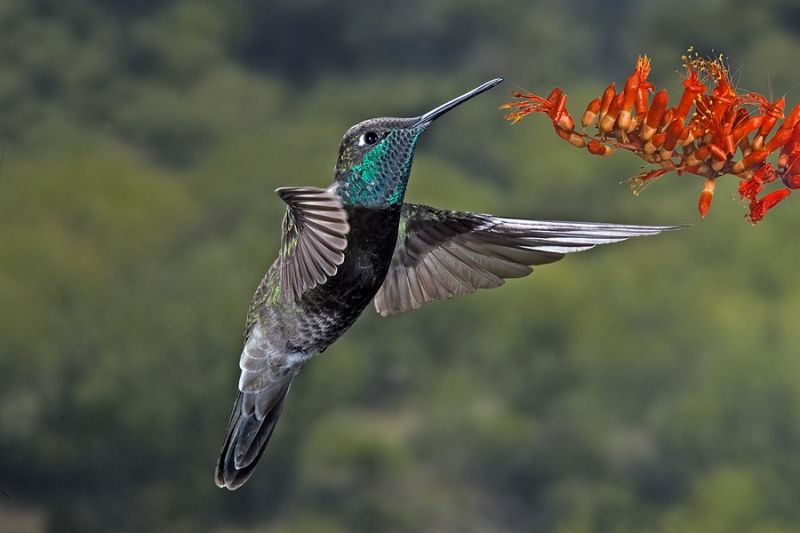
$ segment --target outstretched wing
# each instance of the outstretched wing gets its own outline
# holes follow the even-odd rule
[[[283,221],[280,255],[280,280],[283,297],[288,301],[298,301],[304,292],[323,283],[329,278],[335,275],[337,268],[344,260],[344,251],[347,245],[347,235],[350,229],[346,212],[337,196],[328,190],[311,187],[284,187],[276,190],[277,194],[287,203],[288,208]]]
[[[554,262],[562,258],[566,254],[590,249],[597,245],[618,242],[631,237],[657,234],[678,226],[646,226],[597,223],[541,221],[496,217],[492,215],[444,210],[418,204],[404,204],[397,243],[388,273],[374,300],[375,309],[383,316],[409,311],[433,300],[450,298],[454,295],[471,293],[480,288],[494,288],[504,283],[504,279],[522,277],[532,272],[532,266]]]

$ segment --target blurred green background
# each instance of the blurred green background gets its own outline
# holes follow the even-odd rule
[[[722,180],[708,219],[697,219],[698,178],[669,176],[635,198],[623,180],[638,173],[639,160],[623,152],[606,161],[573,148],[555,136],[548,121],[537,116],[511,128],[497,108],[517,86],[546,94],[555,84],[565,88],[574,116],[613,79],[622,84],[640,52],[653,57],[652,80],[679,95],[680,56],[690,44],[702,53],[727,53],[741,87],[800,101],[800,7],[795,0],[717,2],[410,0],[403,2],[291,0],[213,2],[192,0],[3,0],[0,4],[0,126],[3,148],[0,194],[0,526],[2,532],[319,531],[791,532],[800,529],[800,283],[797,242],[800,199],[790,198],[755,228],[747,223],[732,179]],[[408,196],[411,201],[512,216],[696,225],[682,232],[615,245],[574,256],[496,290],[431,304],[408,315],[382,320],[372,311],[297,379],[273,439],[252,481],[235,494],[215,488],[211,475],[235,391],[244,315],[252,292],[276,253],[283,205],[272,191],[280,185],[327,185],[341,135],[351,124],[376,115],[416,115],[498,74],[507,82],[438,121],[420,143]]]

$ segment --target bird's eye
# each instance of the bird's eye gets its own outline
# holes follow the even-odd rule
[[[373,131],[368,131],[362,135],[360,144],[370,145],[373,145],[378,142],[379,138],[380,138],[379,134]]]

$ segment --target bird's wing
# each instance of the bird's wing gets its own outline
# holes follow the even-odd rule
[[[298,301],[305,291],[323,283],[335,274],[339,265],[344,261],[344,251],[347,245],[347,235],[350,229],[347,218],[347,214],[339,198],[329,190],[311,187],[284,187],[276,190],[277,194],[287,203],[288,208],[283,221],[280,255],[280,280],[283,298],[287,301]]]
[[[383,316],[406,312],[433,300],[450,298],[454,295],[471,293],[480,288],[494,288],[504,283],[504,279],[522,277],[532,272],[531,266],[555,262],[569,253],[587,250],[599,244],[619,242],[631,237],[657,234],[679,226],[646,226],[597,223],[541,221],[496,217],[492,215],[444,210],[418,204],[403,204],[397,243],[386,278],[374,299],[375,308]]]

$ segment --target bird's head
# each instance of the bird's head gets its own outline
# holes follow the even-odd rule
[[[405,193],[415,149],[420,136],[433,121],[465,101],[499,84],[503,80],[498,77],[417,117],[407,118],[393,118],[389,117],[368,119],[348,129],[341,142],[335,170],[335,183],[338,193],[346,204],[373,207],[383,207],[401,204]]]

